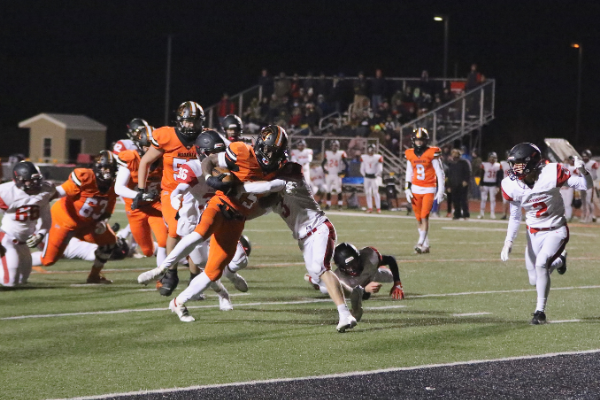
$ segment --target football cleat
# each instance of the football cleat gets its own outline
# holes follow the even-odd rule
[[[188,308],[184,306],[186,305],[181,304],[177,304],[176,299],[177,298],[175,298],[170,301],[169,305],[169,309],[174,313],[176,313],[180,320],[180,321],[185,322],[194,322],[195,318],[189,314]]]
[[[377,214],[381,214],[381,209],[378,209],[376,210]],[[439,218],[439,215],[438,216]]]
[[[490,219],[496,219],[495,213],[492,212],[490,215]]]
[[[363,314],[362,301],[363,296],[364,292],[364,288],[358,284],[353,290],[351,296],[351,312],[356,320],[356,322],[360,322]]]
[[[484,218],[484,214],[480,214],[477,218],[479,219],[483,219]]]
[[[228,268],[230,267],[226,267],[224,271],[224,275],[227,279],[231,281],[236,289],[241,292],[247,292],[248,290],[248,286],[246,281],[242,276],[235,272],[233,272]]]
[[[177,287],[179,280],[177,273],[177,270],[167,270],[164,276],[160,280],[161,286],[159,289],[159,293],[163,296],[170,296],[174,291]]]
[[[219,307],[221,311],[229,311],[233,310],[233,307],[228,294],[224,293],[226,294],[219,293],[218,295],[219,299]]]
[[[564,251],[563,252],[559,257],[562,261],[563,262],[562,266],[557,268],[556,271],[561,275],[565,274],[565,273],[567,269],[567,253],[568,252]]]
[[[304,280],[310,284],[315,290],[320,290],[320,286],[317,284],[313,283],[313,282],[309,274],[308,273],[304,275]]]
[[[545,313],[542,311],[536,311],[533,315],[533,317],[530,323],[533,325],[537,325],[544,324],[547,322]]]
[[[147,285],[150,281],[154,280],[162,275],[166,272],[167,268],[163,268],[159,266],[151,270],[147,271],[143,273],[138,276],[138,283],[140,284]]]
[[[101,274],[97,274],[99,275],[89,275],[86,281],[87,284],[111,284],[114,282],[113,281],[106,278]]]
[[[190,301],[202,301],[206,299],[206,295],[203,293],[198,293],[194,295],[190,298]]]
[[[370,213],[368,214],[372,213],[372,209],[367,209],[366,213]]]
[[[415,245],[414,249],[415,253],[420,254],[422,253],[422,246],[424,245],[420,244],[416,244],[418,245]]]
[[[507,215],[505,214],[499,219],[503,220],[507,220]]]
[[[430,253],[430,247],[425,245],[422,245],[421,248],[421,254],[426,254]]]
[[[336,328],[339,333],[344,333],[346,330],[351,329],[357,325],[357,321],[353,316],[349,314],[348,316],[341,318]]]

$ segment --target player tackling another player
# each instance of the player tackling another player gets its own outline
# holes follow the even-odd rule
[[[504,198],[510,202],[510,214],[508,228],[504,246],[501,253],[501,260],[507,261],[517,234],[521,219],[521,208],[526,212],[527,242],[525,253],[525,261],[530,284],[536,286],[537,296],[537,303],[531,324],[542,324],[546,322],[545,308],[550,288],[550,274],[556,269],[560,275],[566,272],[566,254],[565,247],[569,239],[569,234],[563,201],[560,191],[560,187],[567,186],[576,190],[585,190],[593,185],[592,178],[580,158],[574,158],[574,166],[580,175],[572,175],[569,170],[556,163],[544,164],[539,148],[531,143],[520,143],[511,149],[508,159],[509,166],[508,175],[502,182],[502,193]]]
[[[429,253],[430,249],[428,237],[429,225],[429,216],[435,199],[439,205],[444,201],[445,179],[442,165],[439,159],[441,151],[438,147],[428,147],[429,135],[425,128],[417,128],[412,135],[413,148],[406,150],[405,155],[407,161],[406,172],[406,180],[405,192],[407,201],[411,203],[418,225],[419,239],[414,249],[417,254]]]

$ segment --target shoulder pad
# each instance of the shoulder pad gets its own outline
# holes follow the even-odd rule
[[[152,145],[157,148],[161,148],[169,141],[171,134],[174,134],[174,128],[168,126],[164,126],[153,131],[150,136],[150,140]]]
[[[71,173],[70,178],[77,186],[81,187],[89,183],[94,180],[95,174],[94,176],[93,170],[85,168],[77,168]]]

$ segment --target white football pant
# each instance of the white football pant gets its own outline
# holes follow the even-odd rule
[[[526,266],[529,278],[530,285],[536,286],[537,296],[537,302],[536,311],[544,311],[550,288],[550,275],[552,271],[562,265],[562,260],[558,258],[564,249],[569,239],[569,235],[568,228],[565,226],[558,229],[550,231],[541,231],[533,234],[527,231],[527,245],[525,253]]]
[[[567,188],[563,187],[560,191],[562,197],[564,202],[565,212],[565,216],[568,221],[572,218],[573,210],[572,205],[574,193],[574,189],[570,188]]]
[[[594,189],[591,188],[584,191],[580,191],[581,195],[582,205],[582,222],[592,222],[592,218],[594,217],[594,212],[593,193]]]
[[[495,186],[480,186],[481,198],[481,204],[480,206],[481,214],[484,214],[487,200],[489,195],[490,201],[490,213],[495,214],[496,199],[496,195],[499,189]]]
[[[373,207],[373,196],[375,199],[375,204],[378,211],[381,207],[381,201],[377,183],[377,179],[369,178],[364,178],[364,190],[366,197],[367,207],[370,211]]]
[[[32,263],[31,252],[26,244],[19,244],[10,234],[0,231],[1,243],[5,250],[5,254],[1,259],[0,264],[0,285],[10,287],[20,284],[26,284],[32,269]]]
[[[307,271],[313,281],[320,282],[320,276],[326,271],[330,269],[330,261],[332,257],[335,245],[336,237],[335,229],[331,223],[327,222],[320,224],[312,234],[304,239],[298,240],[299,247],[302,251]]]
[[[335,191],[336,195],[342,193],[342,178],[337,175],[338,174],[328,174],[325,176],[325,180],[326,192],[328,193],[332,193]]]

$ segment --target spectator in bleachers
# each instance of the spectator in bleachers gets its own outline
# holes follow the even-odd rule
[[[354,82],[353,89],[354,87],[354,101],[353,103],[354,115],[361,115],[362,111],[365,107],[366,104],[367,108],[369,103],[368,96],[368,82],[365,77],[362,71],[358,73],[358,78]]]
[[[304,116],[302,122],[308,126],[312,132],[316,132],[318,128],[320,117],[319,113],[317,112],[313,103],[307,103],[305,109]]]
[[[292,98],[292,99],[296,100],[301,98],[300,90],[303,89],[300,84],[299,77],[297,73],[295,73],[291,81],[290,88],[290,94]]]
[[[382,69],[377,69],[375,72],[375,76],[372,81],[371,86],[371,106],[374,110],[378,109],[387,91],[387,83],[382,73]]]
[[[475,88],[481,84],[482,80],[482,75],[479,73],[477,64],[473,63],[471,67],[470,71],[467,77],[467,81],[465,85],[465,91],[467,92]]]
[[[274,86],[274,94],[275,94],[277,98],[281,98],[290,94],[291,83],[290,80],[286,77],[285,72],[281,72],[279,75],[278,79],[275,81]]]
[[[261,96],[269,98],[271,95],[274,91],[274,83],[273,79],[269,74],[267,69],[263,69],[261,72],[261,76],[259,77],[258,84],[263,87],[262,88],[263,91]]]
[[[324,72],[321,72],[319,78],[315,83],[315,91],[317,95],[323,95],[328,101],[331,94],[332,85],[330,80],[326,78]]]
[[[348,145],[348,151],[347,153],[350,160],[359,161],[361,156],[364,152],[367,144],[367,140],[359,135],[356,135],[355,138],[351,139]]]
[[[304,79],[302,83],[303,87],[307,93],[312,89],[314,92],[315,81],[312,72],[309,71],[307,74],[306,78]]]
[[[235,109],[235,105],[229,98],[228,94],[224,93],[221,100],[220,101],[217,106],[217,115],[219,119],[219,123],[222,123],[223,118],[228,115],[231,114],[235,114],[236,110]]]
[[[426,94],[433,95],[435,92],[434,83],[429,79],[429,75],[427,70],[423,70],[421,74],[421,79],[419,83],[419,87],[422,94]]]

